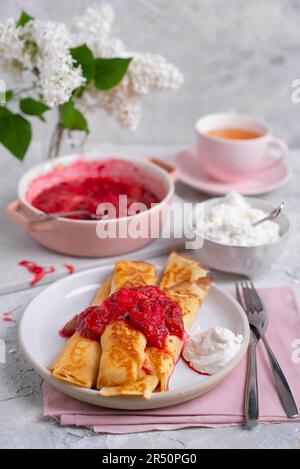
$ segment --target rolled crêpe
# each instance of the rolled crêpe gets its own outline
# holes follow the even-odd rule
[[[196,261],[173,251],[169,257],[160,283],[160,287],[170,299],[180,304],[182,310],[184,326],[185,331],[188,332],[195,320],[200,307],[207,296],[212,281],[208,276],[208,271]],[[154,369],[158,377],[160,385],[160,391],[167,391],[169,380],[173,372],[175,366],[180,356],[184,342],[178,336],[170,335],[166,340],[163,349],[158,349],[154,347],[150,347],[146,349],[146,357],[145,366],[152,370]]]
[[[208,271],[201,266],[198,262],[176,253],[172,253],[169,258],[159,287],[166,293],[169,298],[179,303],[182,309],[184,326],[187,331],[191,326],[202,303],[207,295],[211,280],[207,277]],[[115,386],[106,387],[101,389],[100,394],[107,396],[118,396],[122,395],[131,396],[141,396],[147,399],[150,398],[154,390],[167,391],[169,379],[179,358],[183,345],[184,341],[175,335],[171,335],[166,338],[163,349],[155,347],[146,347],[144,354],[144,363],[135,381],[131,383]]]
[[[93,388],[96,384],[101,354],[101,350],[100,343],[91,339],[83,337],[76,332],[67,340],[59,353],[48,368],[55,377],[65,382],[87,388]],[[111,288],[112,276],[103,283],[96,294],[91,306],[96,306],[101,304],[105,298],[109,296]]]
[[[130,395],[130,390],[134,391],[134,385],[143,372],[142,369],[145,358],[146,339],[143,333],[132,327],[126,321],[116,321],[106,327],[101,337],[101,345],[102,351],[97,386],[101,395],[109,396],[116,395]],[[122,288],[132,288],[155,284],[157,280],[155,267],[151,264],[140,262],[119,261],[115,265],[115,273],[112,280],[111,294]],[[157,379],[152,377],[152,386],[157,386]]]
[[[169,257],[161,280],[160,287],[167,295],[171,299],[179,303],[182,309],[183,318],[185,330],[188,332],[192,326],[196,318],[199,309],[207,297],[212,281],[208,270],[197,261],[184,255],[173,252]]]
[[[111,294],[115,292],[121,288],[134,288],[142,286],[151,285],[155,285],[157,282],[156,270],[153,264],[145,262],[132,262],[123,260],[116,263],[115,266],[115,270],[114,274],[112,278],[111,287]]]

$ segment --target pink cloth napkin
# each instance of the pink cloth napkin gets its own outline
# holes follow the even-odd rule
[[[53,388],[48,384],[44,382],[44,416],[49,416],[56,419],[63,425],[73,425],[90,427],[96,432],[113,433],[117,434],[143,432],[157,430],[171,430],[189,427],[212,427],[244,424],[244,392],[247,361],[246,356],[238,366],[218,387],[208,393],[191,401],[171,407],[161,409],[145,411],[121,411],[102,408],[86,404],[66,396]],[[267,333],[267,337],[278,360],[285,374],[300,411],[300,354],[299,350],[300,328],[300,310],[294,290],[289,287],[261,289],[260,292],[268,311],[270,323]],[[285,414],[275,389],[271,369],[263,345],[259,344],[257,352],[258,364],[258,374],[260,421],[264,423],[276,423],[289,421]]]

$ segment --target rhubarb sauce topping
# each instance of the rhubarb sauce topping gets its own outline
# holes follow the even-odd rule
[[[168,298],[165,293],[155,286],[145,286],[134,288],[123,288],[114,293],[103,302],[101,306],[93,306],[86,309],[76,317],[76,326],[75,330],[82,336],[95,340],[99,340],[107,325],[111,324],[116,321],[122,320],[127,321],[130,325],[144,334],[147,340],[147,345],[151,347],[163,348],[166,338],[172,334],[182,339],[184,338],[184,327],[181,306],[176,302]]]

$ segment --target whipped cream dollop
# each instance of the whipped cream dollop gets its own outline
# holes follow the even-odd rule
[[[252,224],[264,218],[268,214],[262,210],[254,208],[248,203],[243,196],[235,192],[230,192],[224,199],[222,203],[212,207],[206,211],[204,219],[204,234],[206,238],[225,245],[236,246],[257,246],[271,243],[277,241],[280,237],[280,226],[274,221],[266,221],[255,227]]]
[[[236,354],[240,349],[243,339],[243,335],[235,335],[231,330],[220,327],[213,327],[205,331],[196,330],[191,336],[183,351],[183,357],[190,365],[193,369],[203,373],[211,375],[216,373],[222,369]]]

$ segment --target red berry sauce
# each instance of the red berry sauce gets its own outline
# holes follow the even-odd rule
[[[96,214],[98,205],[102,203],[108,203],[114,205],[116,217],[127,216],[128,208],[134,203],[142,203],[149,209],[151,205],[160,202],[154,193],[143,184],[127,176],[125,171],[123,176],[115,176],[104,173],[105,166],[99,163],[97,168],[94,163],[92,176],[80,176],[68,180],[66,179],[47,187],[34,196],[31,203],[34,207],[48,214],[69,212],[81,210],[85,210],[92,214]],[[127,196],[127,207],[124,207],[125,214],[119,214],[119,199],[120,195]],[[74,216],[71,218],[82,219],[87,217],[81,216]]]
[[[123,288],[113,294],[103,302],[101,306],[93,306],[86,309],[78,316],[76,330],[80,335],[98,341],[106,326],[118,320],[124,320],[144,334],[147,340],[147,345],[163,349],[166,338],[170,335],[175,335],[181,339],[184,339],[184,327],[181,308],[179,304],[171,300],[157,286],[147,286],[135,288]]]
[[[33,262],[26,260],[22,260],[24,261],[19,262],[19,265],[25,267],[34,277],[32,281],[30,282],[30,286],[34,286],[43,279],[46,275],[51,274],[55,272],[55,268],[52,266],[48,268],[43,267]]]

